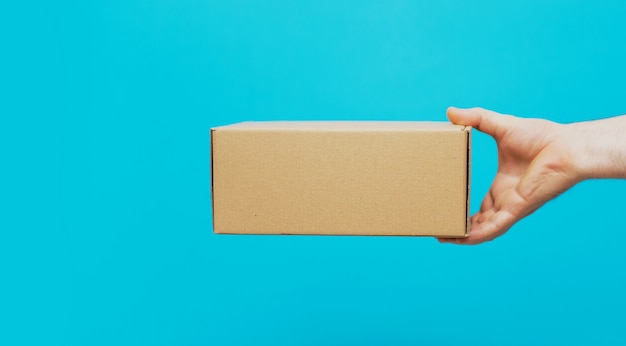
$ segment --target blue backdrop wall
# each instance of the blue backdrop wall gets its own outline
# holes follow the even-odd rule
[[[626,2],[620,1],[381,1],[158,1],[55,2],[35,1],[0,4],[0,92],[0,176],[0,344],[127,345],[267,345],[562,344],[626,344],[626,266],[624,212],[625,181],[585,181],[520,223],[501,239],[475,248],[443,245],[430,238],[320,237],[308,236],[218,236],[211,233],[209,128],[242,120],[323,119],[444,120],[446,106],[481,106],[512,114],[570,122],[625,113]],[[475,132],[471,210],[476,210],[497,169],[496,146],[489,137]]]

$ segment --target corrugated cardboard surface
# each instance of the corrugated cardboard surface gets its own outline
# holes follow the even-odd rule
[[[213,220],[215,233],[270,234],[400,235],[424,235],[462,237],[466,235],[468,215],[470,128],[447,123],[429,122],[247,122],[211,129],[212,165]]]

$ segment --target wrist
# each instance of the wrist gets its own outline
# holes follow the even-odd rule
[[[626,117],[575,123],[565,125],[568,139],[572,151],[573,165],[580,180],[603,178],[626,178],[626,146],[623,139],[626,128]]]

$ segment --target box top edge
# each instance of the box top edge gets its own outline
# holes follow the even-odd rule
[[[455,131],[468,131],[468,126],[454,124],[442,121],[247,121],[228,125],[214,127],[210,130],[296,130],[314,131],[319,130],[331,131],[335,130],[352,131],[370,130],[377,131]]]

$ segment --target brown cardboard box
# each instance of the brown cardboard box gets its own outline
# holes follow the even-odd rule
[[[398,235],[465,237],[468,229],[470,154],[471,128],[440,122],[245,122],[211,129],[213,220],[215,233],[266,234]]]

